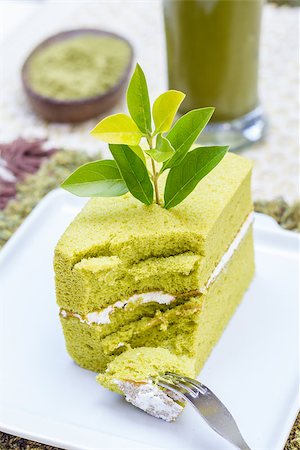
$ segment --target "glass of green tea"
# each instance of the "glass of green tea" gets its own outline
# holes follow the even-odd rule
[[[208,106],[215,106],[215,111],[210,123],[200,137],[200,143],[210,144],[225,143],[230,144],[232,149],[236,149],[258,140],[263,136],[265,128],[265,122],[258,95],[258,75],[260,32],[263,0],[163,0],[167,52],[169,88],[181,90],[188,94],[180,110],[182,114],[192,109]]]

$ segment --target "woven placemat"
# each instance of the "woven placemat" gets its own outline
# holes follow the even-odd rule
[[[43,163],[40,168],[34,175],[30,175],[16,185],[16,189],[17,193],[15,199],[10,201],[6,207],[0,211],[0,249],[19,226],[34,207],[47,193],[58,186],[75,168],[92,159],[86,153],[75,151],[59,150]],[[281,198],[270,201],[259,201],[255,202],[255,210],[261,212],[271,215],[280,225],[287,229],[298,231],[300,230],[300,203],[298,202],[290,206]],[[0,450],[59,450],[58,448],[42,444],[0,432]],[[296,450],[300,449],[300,414],[295,423],[285,447],[285,450]]]

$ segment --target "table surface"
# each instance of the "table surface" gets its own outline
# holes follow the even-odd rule
[[[113,30],[128,37],[135,47],[136,58],[142,66],[147,76],[152,99],[167,88],[165,48],[161,4],[159,0],[132,1],[134,0],[90,2],[92,1],[61,2],[59,6],[57,0],[48,0],[47,2],[19,1],[0,2],[2,21],[0,43],[6,62],[0,70],[0,135],[2,141],[8,141],[19,135],[26,137],[49,137],[50,144],[75,149],[85,149],[91,153],[100,149],[105,157],[109,156],[105,144],[101,144],[89,135],[89,131],[98,120],[91,120],[75,126],[58,124],[46,124],[33,114],[25,98],[20,81],[20,68],[26,56],[36,44],[46,37],[60,30],[86,26],[90,26]],[[298,94],[299,78],[298,55],[299,9],[266,5],[264,9],[262,32],[260,76],[260,89],[261,99],[269,122],[268,133],[265,140],[243,150],[242,154],[254,160],[253,187],[254,199],[272,199],[278,196],[282,196],[289,201],[295,200],[299,194],[298,176],[299,172],[299,163],[298,152],[299,138],[298,123],[299,117]],[[113,112],[126,111],[126,106],[124,100]]]

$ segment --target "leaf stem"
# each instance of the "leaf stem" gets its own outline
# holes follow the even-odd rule
[[[152,178],[154,186],[155,196],[155,200],[156,204],[160,205],[159,193],[158,186],[158,180],[159,174],[156,170],[155,162],[153,158],[151,158],[152,172]],[[153,149],[153,145],[152,140],[153,139],[151,135],[150,134],[147,138],[147,140],[149,147],[150,150]]]

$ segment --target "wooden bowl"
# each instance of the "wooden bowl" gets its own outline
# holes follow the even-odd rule
[[[21,74],[23,86],[33,110],[46,121],[66,123],[71,122],[80,122],[102,114],[113,107],[120,100],[124,93],[127,85],[133,58],[133,49],[131,44],[124,38],[117,34],[97,29],[76,29],[68,31],[61,32],[46,39],[33,50],[27,58],[22,68]],[[61,41],[84,34],[90,34],[110,36],[120,39],[126,42],[130,49],[130,56],[128,64],[118,83],[111,88],[104,94],[77,100],[62,100],[44,96],[34,90],[29,81],[28,70],[32,56],[44,48],[49,46],[56,42]]]

